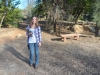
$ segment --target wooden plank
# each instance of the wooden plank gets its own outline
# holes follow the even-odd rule
[[[77,40],[79,39],[79,35],[82,35],[80,34],[62,34],[59,36],[61,36],[63,41],[66,42],[66,38],[71,36],[75,37],[73,38]]]

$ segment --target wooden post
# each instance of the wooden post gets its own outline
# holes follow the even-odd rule
[[[66,42],[66,37],[64,37],[64,42]]]

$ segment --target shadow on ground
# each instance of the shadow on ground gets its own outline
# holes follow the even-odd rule
[[[4,49],[8,51],[17,58],[28,64],[30,63],[28,61],[30,60],[28,59],[22,55],[22,54],[12,47],[10,45],[6,44],[5,45]]]
[[[60,36],[59,38],[51,38],[51,41],[61,41],[61,40]]]

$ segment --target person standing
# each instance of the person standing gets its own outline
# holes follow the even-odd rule
[[[38,68],[39,62],[39,48],[41,45],[41,27],[39,26],[37,17],[33,17],[31,21],[30,25],[29,25],[25,28],[27,29],[26,33],[28,37],[27,40],[29,51],[30,51],[29,62],[30,67],[32,67],[33,64],[34,66],[34,68]],[[35,59],[35,61],[33,60]],[[35,58],[34,57],[35,55]]]

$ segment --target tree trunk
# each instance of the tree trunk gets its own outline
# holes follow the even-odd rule
[[[98,37],[100,37],[100,28],[98,31]]]
[[[61,25],[59,25],[59,35],[60,37],[61,29]]]
[[[76,14],[75,17],[75,25],[77,22],[78,18],[80,14]]]
[[[100,29],[98,28],[96,28],[95,35],[95,37],[100,37]]]
[[[95,31],[95,37],[100,37],[100,27],[99,29],[98,24],[96,24]]]
[[[5,17],[5,15],[4,15],[1,20],[0,25],[0,29],[1,27],[1,26]]]
[[[54,33],[56,33],[56,20],[54,20]]]
[[[75,25],[77,22],[78,18],[76,16],[75,19]]]

